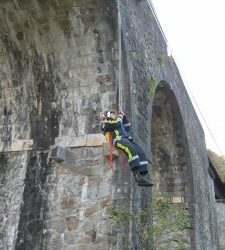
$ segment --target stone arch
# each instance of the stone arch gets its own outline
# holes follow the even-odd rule
[[[153,101],[152,112],[152,138],[151,142],[152,146],[152,156],[153,162],[152,166],[153,177],[155,182],[154,195],[165,193],[170,197],[177,197],[173,198],[178,202],[181,201],[190,202],[191,196],[191,186],[190,169],[191,167],[189,149],[183,119],[175,95],[167,82],[161,81],[156,88]]]
[[[170,85],[166,81],[161,81],[157,86],[154,96],[152,108],[152,118],[151,122],[152,136],[151,140],[152,158],[152,174],[155,185],[153,189],[153,196],[168,195],[173,203],[185,203],[187,208],[192,207],[188,205],[192,202],[193,192],[192,188],[191,167],[190,152],[183,119],[180,110],[176,97]],[[194,235],[192,229],[187,229],[183,235],[183,239],[188,249],[193,249],[194,245]]]

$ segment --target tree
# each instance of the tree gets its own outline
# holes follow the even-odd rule
[[[207,152],[208,152],[208,156],[211,161],[213,165],[217,171],[222,181],[225,182],[225,158],[224,156],[220,156],[214,152],[208,149]]]

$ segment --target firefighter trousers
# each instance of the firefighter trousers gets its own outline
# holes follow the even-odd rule
[[[147,163],[147,158],[143,150],[136,144],[127,139],[122,137],[121,139],[115,141],[114,143],[114,147],[122,151],[127,155],[129,164],[132,171],[136,171],[137,170],[140,172],[148,172],[147,167],[148,161]]]

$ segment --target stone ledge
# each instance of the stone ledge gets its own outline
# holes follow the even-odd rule
[[[98,146],[103,147],[103,153],[104,157],[109,159],[110,157],[110,147],[108,142],[106,142],[105,138],[96,134],[90,134],[92,135],[88,135],[81,137],[77,137],[76,140],[72,139],[67,147],[60,145],[60,141],[58,145],[52,145],[49,151],[48,158],[49,160],[53,160],[57,162],[67,161],[73,154],[73,153],[70,149],[78,147],[93,147]],[[112,155],[113,159],[114,159],[118,158],[120,154],[119,150],[112,149]]]
[[[64,147],[74,148],[79,147],[93,147],[102,146],[102,144],[106,142],[106,140],[103,134],[89,134],[85,135],[77,136],[72,137],[66,136],[59,137],[55,139],[55,144]]]
[[[102,134],[88,134],[87,136],[87,140],[86,144],[87,142],[86,146],[102,146],[104,142],[105,144],[106,142],[106,140],[104,135]]]
[[[13,152],[24,151],[28,151],[32,150],[33,142],[33,140],[16,140],[18,141],[14,141],[6,148],[4,150],[2,145],[1,148],[2,148],[1,152]]]
[[[51,148],[48,155],[48,159],[51,160],[55,160],[57,162],[61,162],[66,160],[67,158],[67,150],[64,148],[60,146],[55,146]]]
[[[106,140],[103,134],[86,134],[88,135],[76,136],[75,137],[67,136],[59,137],[55,139],[55,146],[60,146],[65,148],[70,147],[68,148],[85,147],[99,147],[106,143]],[[33,142],[32,138],[27,140],[21,140],[13,141],[9,146],[5,148],[0,143],[0,152],[14,152],[25,151],[29,151],[33,150]]]

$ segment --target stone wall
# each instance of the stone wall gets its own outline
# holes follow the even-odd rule
[[[58,236],[45,231],[46,223],[54,214],[50,214],[49,209],[58,210],[58,203],[52,198],[52,207],[48,200],[55,183],[51,174],[53,170],[47,161],[48,151],[51,145],[55,144],[56,137],[65,135],[69,137],[91,133],[99,133],[99,112],[116,104],[116,70],[118,61],[116,29],[117,11],[115,2],[97,1],[39,1],[24,1],[2,1],[0,9],[1,22],[0,47],[1,80],[0,89],[0,116],[2,117],[0,126],[1,170],[1,209],[2,213],[0,222],[2,231],[0,247],[4,249],[38,249],[46,247],[45,242],[49,242]],[[74,216],[70,221],[74,222]]]
[[[115,95],[115,73],[117,42],[113,25],[115,17],[116,8],[113,4],[107,5],[102,1],[10,1],[3,4],[1,10],[2,25],[1,42],[1,63],[2,67],[1,82],[1,111],[4,121],[1,125],[1,149],[14,140],[30,138],[34,139],[34,148],[47,147],[54,143],[54,138],[59,135],[75,135],[93,132],[99,132],[98,114],[103,107],[107,108],[116,102]]]
[[[121,160],[115,159],[113,170],[109,169],[101,145],[90,145],[79,136],[100,133],[98,113],[112,107],[118,107],[118,71],[119,59],[122,63],[123,107],[132,122],[132,136],[142,146],[153,163],[155,187],[161,186],[161,189],[153,188],[153,196],[164,190],[172,196],[184,197],[191,215],[193,230],[189,231],[187,245],[190,249],[209,250],[218,249],[218,236],[216,232],[214,207],[211,202],[212,198],[208,173],[208,164],[203,131],[173,59],[167,55],[167,45],[159,28],[154,15],[147,1],[127,0],[120,1],[122,46],[121,59],[119,55],[117,1],[99,0],[16,0],[12,1],[1,1],[0,14],[1,27],[0,38],[0,116],[2,117],[0,125],[0,174],[1,212],[0,223],[2,231],[0,235],[0,249],[129,249],[136,249],[142,245],[137,225],[131,225],[130,232],[121,232],[111,226],[105,212],[106,206],[110,203],[121,204],[126,203],[134,212],[145,206],[152,195],[151,191],[136,186],[127,166],[124,171],[120,168]],[[49,151],[54,144],[69,148],[64,162],[49,161]],[[170,159],[169,176],[166,172],[167,159]],[[157,107],[166,112],[157,116]],[[160,122],[160,129],[165,131],[161,135],[157,127]],[[179,188],[170,188],[180,184]],[[162,182],[169,182],[164,187]],[[159,102],[155,99],[163,97]],[[169,143],[171,150],[166,148]],[[162,172],[161,178],[156,178]],[[161,162],[164,167],[160,170]],[[169,139],[163,142],[164,137]],[[179,165],[182,160],[185,164]]]
[[[85,147],[72,148],[67,153],[66,161],[59,163],[52,161],[51,166],[52,171],[48,176],[46,183],[45,190],[48,195],[47,202],[48,209],[45,220],[45,234],[42,248],[47,249],[51,246],[52,249],[111,249],[113,243],[112,230],[108,221],[106,210],[107,205],[112,201],[112,171],[110,171],[107,162],[104,158],[102,146],[98,147]]]
[[[0,152],[0,188],[1,192],[0,199],[0,226],[1,230],[0,235],[0,249],[13,249],[16,239],[17,229],[20,217],[20,208],[23,197],[24,185],[24,181],[26,173],[26,167],[27,153],[21,152],[13,152],[9,154],[4,153]]]
[[[122,30],[124,42],[124,47],[128,71],[131,94],[132,112],[133,134],[136,141],[145,148],[146,152],[153,161],[153,169],[156,174],[162,176],[162,170],[168,168],[166,181],[168,186],[164,191],[170,194],[172,189],[172,196],[183,196],[187,203],[190,213],[193,218],[192,222],[192,226],[194,230],[190,230],[190,249],[218,249],[218,237],[215,220],[215,209],[211,192],[208,170],[208,163],[204,135],[203,130],[188,96],[187,92],[173,58],[167,54],[168,48],[162,33],[159,29],[155,16],[151,10],[147,1],[121,1]],[[159,182],[155,177],[155,188],[153,190],[153,195],[157,195],[157,187],[165,183]],[[154,90],[156,87],[156,94],[154,97]],[[182,162],[183,166],[178,163]]]
[[[216,203],[217,216],[218,226],[218,233],[220,237],[219,236],[220,249],[225,249],[225,234],[224,229],[225,225],[225,221],[224,217],[225,213],[225,204],[221,203]]]

